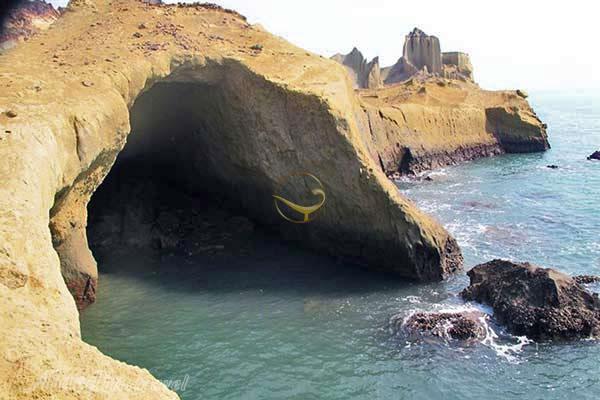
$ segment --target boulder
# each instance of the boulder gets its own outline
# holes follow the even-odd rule
[[[527,92],[523,90],[517,89],[516,92],[517,95],[523,98],[528,98],[529,96]]]
[[[493,308],[494,316],[499,323],[504,324],[512,334],[523,335],[535,340],[583,338],[597,336],[600,332],[600,302],[597,296],[589,292],[573,278],[554,269],[540,267],[527,263],[517,263],[497,259],[477,266],[468,272],[471,284],[461,292],[461,296],[466,300],[487,304]]]
[[[392,317],[391,322],[392,328],[396,331],[400,331],[412,338],[429,337],[435,337],[443,339],[462,340],[480,339],[485,337],[486,330],[482,320],[486,315],[478,311],[464,311],[462,312],[417,312],[406,318],[400,315]]]
[[[600,160],[600,150],[598,151],[596,151],[586,158],[589,160]]]

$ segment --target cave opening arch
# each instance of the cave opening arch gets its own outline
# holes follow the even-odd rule
[[[302,169],[318,172],[327,159],[308,159],[296,150],[313,146],[315,142],[331,142],[331,149],[335,147],[335,125],[319,101],[277,86],[238,63],[228,61],[200,66],[181,66],[167,77],[151,84],[137,97],[129,109],[130,133],[104,178],[90,195],[85,221],[87,226],[77,246],[73,246],[73,240],[55,240],[55,247],[60,257],[63,276],[79,307],[83,308],[94,301],[98,277],[95,249],[123,245],[174,250],[181,243],[169,243],[175,236],[165,237],[164,227],[176,229],[200,222],[207,214],[194,212],[209,207],[220,212],[225,224],[238,224],[237,229],[247,234],[256,223],[270,232],[280,232],[286,239],[299,240],[311,234],[311,227],[295,227],[281,219],[273,208],[272,194],[283,177]],[[300,188],[288,187],[288,194],[297,199],[306,199],[307,193]],[[193,215],[187,214],[173,222],[173,210],[182,211],[194,210]],[[57,200],[55,207],[64,210],[69,196]],[[51,223],[54,238],[59,238],[59,229]],[[207,243],[200,243],[198,247],[209,247],[215,243]]]
[[[88,217],[87,206],[93,194],[98,200],[120,183],[118,177],[124,174],[134,181],[159,181],[168,185],[158,193],[167,193],[174,187],[235,208],[236,212],[275,230],[283,239],[295,241],[306,247],[342,258],[349,263],[362,265],[374,270],[390,272],[402,279],[438,280],[460,267],[460,252],[454,240],[440,227],[399,196],[397,190],[377,168],[358,138],[351,114],[340,113],[327,98],[268,79],[236,60],[222,59],[217,61],[205,60],[201,63],[181,64],[164,77],[148,82],[141,93],[132,95],[129,109],[130,123],[115,135],[74,119],[77,152],[80,162],[94,156],[71,186],[57,193],[50,215],[50,227],[54,247],[60,259],[62,276],[80,309],[94,301],[97,282],[97,264],[89,248],[87,233]],[[287,223],[274,210],[272,196],[282,178],[305,170],[317,176],[327,191],[327,203],[316,222],[300,225]],[[302,204],[311,204],[310,192],[300,185],[288,188],[290,197]],[[124,218],[108,220],[109,228],[104,231],[122,234]],[[153,199],[142,190],[120,201],[125,204],[136,198]],[[103,188],[97,188],[113,168]],[[147,244],[157,241],[152,237]],[[102,141],[94,135],[103,135]]]

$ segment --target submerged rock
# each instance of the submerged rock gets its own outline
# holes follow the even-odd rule
[[[600,151],[595,151],[595,152],[591,154],[591,155],[586,158],[589,160],[600,160]]]
[[[486,330],[481,318],[484,318],[484,314],[478,311],[463,311],[461,312],[417,312],[406,318],[400,315],[392,317],[391,322],[392,328],[396,331],[401,331],[411,337],[416,338],[430,336],[445,339],[461,340],[480,339],[485,336]]]
[[[513,334],[524,335],[535,340],[558,339],[572,339],[596,336],[600,333],[600,302],[597,296],[589,292],[574,279],[554,269],[538,267],[528,263],[516,263],[504,260],[495,260],[476,266],[468,272],[471,284],[460,293],[464,299],[487,304],[493,308],[495,318]]]

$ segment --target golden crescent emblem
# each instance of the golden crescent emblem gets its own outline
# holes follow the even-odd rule
[[[293,223],[298,223],[298,224],[310,222],[312,219],[309,217],[324,206],[326,199],[326,195],[323,189],[323,185],[317,177],[309,173],[302,172],[288,176],[288,180],[292,176],[306,176],[311,178],[318,183],[319,187],[311,190],[311,193],[316,196],[320,197],[319,202],[313,205],[306,206],[297,204],[276,194],[273,195],[275,207],[278,213],[286,220]],[[303,216],[302,220],[296,220],[286,216],[280,208],[278,202],[281,202],[291,209],[297,212]]]

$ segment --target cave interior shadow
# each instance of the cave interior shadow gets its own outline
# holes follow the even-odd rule
[[[410,285],[383,273],[376,273],[329,256],[316,254],[289,240],[285,242],[277,236],[277,230],[258,220],[250,220],[243,202],[231,196],[222,177],[230,173],[248,173],[250,182],[255,178],[252,171],[245,171],[226,155],[239,143],[232,142],[230,131],[233,125],[228,116],[228,97],[218,85],[163,82],[156,84],[137,99],[131,109],[131,133],[109,174],[93,196],[88,207],[88,238],[101,274],[126,274],[177,291],[236,291],[248,289],[259,289],[273,291],[303,291],[323,294],[378,291]],[[175,231],[178,244],[168,248],[169,237],[160,230]]]

